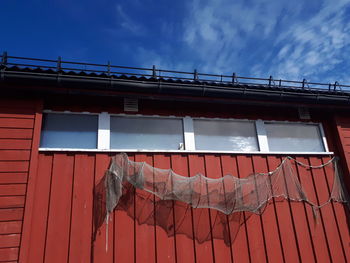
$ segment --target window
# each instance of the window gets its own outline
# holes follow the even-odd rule
[[[187,151],[230,152],[261,152],[266,153],[270,152],[291,153],[301,152],[316,153],[327,153],[328,149],[321,125],[312,123],[274,122],[276,121],[216,119],[183,117],[168,117],[133,115],[111,115],[105,112],[98,114],[88,114],[58,113],[48,112],[44,113],[41,138],[41,150],[57,148],[62,149],[75,149],[86,150],[90,149],[124,151]]]
[[[309,124],[309,125],[285,123],[265,123],[266,130],[268,142],[268,146],[270,151],[276,151],[278,152],[287,150],[293,152],[321,152],[325,151],[321,136],[320,131],[319,125]]]
[[[44,114],[43,119],[41,138],[41,142],[40,147],[61,148],[76,148],[95,149],[97,146],[98,115],[72,114],[59,114],[55,113],[53,114]]]
[[[259,150],[254,122],[246,121],[236,121],[214,120],[205,120],[197,119],[193,121],[194,125],[194,129],[195,145],[196,150],[214,150],[237,151],[257,151]]]
[[[178,150],[182,148],[183,142],[183,134],[182,119],[169,118],[133,117],[120,117],[112,116],[110,120],[110,148],[115,149],[151,149],[174,150]]]

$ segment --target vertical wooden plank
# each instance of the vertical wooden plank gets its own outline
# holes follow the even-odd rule
[[[136,249],[135,262],[156,262],[156,248],[157,250],[155,239],[156,234],[156,230],[155,225],[140,224],[136,223],[135,235],[136,241]],[[134,156],[136,162],[145,162],[153,167],[153,158],[151,154],[138,154]],[[143,214],[144,213],[149,213],[152,211],[145,211],[149,209],[148,207],[142,207],[142,203],[136,203],[135,206],[136,214],[140,213],[141,210]],[[135,194],[143,190],[137,189]],[[155,197],[150,197],[153,198],[153,202]],[[153,213],[154,211],[154,205],[153,207]],[[154,216],[153,219],[154,221]]]
[[[161,209],[156,206],[155,211],[156,217],[155,215],[156,235],[157,259],[158,262],[175,262],[176,258],[175,251],[175,237],[174,228],[168,229],[169,233],[166,233],[164,229],[163,229],[157,225],[157,219],[160,215],[162,213],[162,209]],[[153,164],[155,168],[170,169],[171,165],[170,155],[158,154],[154,154],[153,160]],[[172,206],[172,212],[162,216],[169,217],[169,221],[170,220],[174,226],[175,225],[173,215],[174,209]]]
[[[291,209],[293,217],[294,222],[297,241],[300,253],[301,260],[309,262],[315,262],[316,258],[315,255],[314,247],[310,231],[310,225],[307,216],[306,208],[305,206],[306,204],[302,202],[291,202]],[[298,174],[298,170],[291,160],[291,167],[293,172],[293,176],[299,178]]]
[[[337,229],[341,239],[343,252],[346,255],[344,255],[347,262],[350,260],[350,235],[349,230],[350,232],[347,222],[347,217],[345,212],[346,206],[346,204],[342,204],[337,202],[333,202],[332,205],[336,220],[337,225]],[[332,190],[334,178],[334,167],[333,165],[329,165],[324,167],[325,178],[326,178],[328,184],[329,194],[330,196]],[[323,164],[327,162],[329,158],[325,157],[323,159],[322,157]]]
[[[32,219],[33,214],[34,196],[36,191],[38,191],[36,187],[37,174],[39,149],[42,118],[43,100],[38,100],[35,104],[35,114],[33,134],[31,146],[31,150],[30,159],[28,179],[26,193],[26,201],[24,213],[23,226],[22,232],[19,258],[19,262],[26,262],[28,256],[30,243],[31,233],[31,229],[33,224]]]
[[[284,254],[287,261],[292,262],[300,262],[298,252],[297,242],[294,229],[290,206],[290,202],[286,200],[282,199],[283,200],[276,200],[275,205],[276,203],[276,211],[279,224],[282,244]],[[281,163],[281,158],[274,156],[268,156],[268,170],[271,171],[275,170]]]
[[[340,237],[337,230],[336,223],[332,209],[332,205],[328,204],[321,208],[320,211],[321,220],[323,221],[324,229],[326,236],[327,241],[329,245],[330,255],[334,262],[345,262],[346,260],[345,254],[343,252]],[[325,203],[329,197],[329,193],[327,183],[323,169],[312,169],[312,174],[313,174],[316,192],[318,203],[321,204]],[[309,157],[310,165],[317,166],[322,164],[322,159],[319,157]]]
[[[238,263],[243,262],[250,262],[249,253],[249,245],[248,241],[247,236],[246,224],[241,225],[237,225],[230,223],[230,230],[232,245],[233,261]],[[222,170],[224,175],[230,174],[236,177],[239,177],[237,162],[236,156],[222,155],[221,158],[222,166]],[[233,234],[237,232],[237,236]]]
[[[350,119],[347,117],[336,115],[334,117],[338,137],[337,144],[338,148],[341,159],[341,163],[344,169],[345,174],[350,172],[350,154],[348,142],[348,139],[350,135]],[[350,180],[349,176],[345,176],[344,179],[345,184],[346,184],[348,188],[350,185]]]
[[[279,224],[276,215],[275,205],[275,201],[273,198],[267,205],[262,215],[262,220],[264,228],[265,234],[265,240],[267,256],[268,262],[276,262],[276,263],[285,261],[281,244]],[[255,173],[265,173],[269,172],[267,165],[267,161],[266,157],[262,156],[253,156],[253,166]]]
[[[114,250],[114,239],[113,235],[114,233],[113,229],[114,223],[113,217],[111,216],[108,223],[108,230],[105,222],[97,232],[96,239],[93,244],[93,249],[92,254],[93,262],[104,262],[108,263],[113,262]],[[95,158],[95,187],[100,181],[103,177],[108,167],[110,160],[108,154],[98,153]]]
[[[86,154],[75,154],[74,171],[73,194],[72,207],[71,226],[70,235],[69,262],[80,262],[82,263],[90,261],[91,251],[92,222],[93,198],[94,173],[95,163],[95,158]]]
[[[263,227],[260,216],[253,214],[246,222],[247,229],[247,233],[249,244],[249,249],[252,262],[267,262],[266,252],[266,248],[264,238],[264,232]],[[248,176],[253,173],[252,160],[250,156],[237,155],[238,168],[239,172],[241,178],[244,178]]]
[[[49,207],[50,190],[51,184],[53,155],[41,154],[39,156],[37,176],[36,184],[35,188],[35,192],[33,196],[33,211],[31,229],[31,233],[27,258],[25,258],[24,262],[43,262],[44,259],[45,243],[47,227],[47,222]]]
[[[175,219],[176,244],[176,254],[177,262],[181,263],[182,262],[196,262],[195,253],[195,242],[189,238],[189,235],[193,235],[194,228],[193,223],[193,217],[192,208],[189,207],[184,213],[180,213],[180,211],[175,211],[174,219]],[[178,154],[171,154],[171,166],[174,172],[185,177],[189,177],[188,160],[187,156]],[[176,230],[180,229],[187,229],[183,231],[192,231],[185,236],[183,234],[179,234]],[[183,222],[182,220],[184,216],[186,218]],[[187,224],[184,226],[181,224]]]
[[[196,256],[197,262],[215,262],[214,249],[213,245],[213,241],[210,237],[211,235],[211,227],[209,209],[193,209],[193,218],[195,231],[194,232],[196,244],[195,248],[196,250]],[[205,175],[205,170],[204,159],[203,155],[197,155],[191,154],[188,156],[189,160],[189,165],[190,175],[193,176],[197,174]],[[206,241],[202,243],[198,242],[198,240],[206,239],[208,235],[211,240]]]
[[[305,205],[307,218],[310,226],[310,231],[315,252],[316,260],[318,262],[327,261],[331,261],[330,256],[328,252],[329,251],[327,245],[325,234],[322,228],[322,224],[319,218],[315,218],[315,216],[312,207],[307,204]],[[313,180],[313,176],[310,169],[299,165],[298,164],[297,169],[301,185],[306,194],[307,198],[313,203],[317,203],[317,200]],[[302,157],[298,157],[296,160],[307,165],[309,165],[308,158]]]
[[[74,156],[72,156],[65,154],[54,154],[53,165],[51,188],[47,235],[46,240],[45,256],[44,260],[51,263],[58,262],[67,262],[69,250],[69,235],[71,219],[71,206],[73,175]]]
[[[223,239],[216,239],[214,232],[219,231],[215,227],[216,220],[219,220],[219,213],[221,213],[221,216],[226,219],[226,224],[228,224],[227,216],[216,210],[209,209],[211,217],[211,227],[213,234],[214,239],[213,240],[214,247],[216,251],[220,251],[220,253],[214,253],[215,257],[215,262],[232,262],[232,256],[231,247],[226,245]],[[205,155],[205,165],[206,175],[208,178],[217,179],[222,178],[222,170],[220,156],[218,155]],[[224,233],[220,233],[220,235],[224,236]],[[221,230],[224,231],[224,229]]]
[[[131,207],[129,208],[132,214],[128,215],[126,211],[122,210],[115,210],[114,215],[114,220],[115,224],[114,231],[115,231],[114,238],[114,242],[115,258],[114,262],[124,262],[122,263],[134,262],[135,258],[135,215],[134,211],[135,207],[134,205],[135,201],[134,199],[135,195],[135,190],[133,186],[130,195],[131,193],[133,199]],[[134,161],[134,156],[129,154],[128,155],[129,160]]]

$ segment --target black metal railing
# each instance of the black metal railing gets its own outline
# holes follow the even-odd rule
[[[6,68],[15,66],[21,68],[30,68],[34,69],[39,68],[43,70],[52,70],[58,73],[63,74],[71,72],[82,73],[80,72],[100,74],[103,77],[117,76],[140,77],[150,78],[158,80],[163,79],[167,79],[187,81],[198,82],[209,82],[217,84],[225,84],[244,85],[283,88],[290,88],[304,90],[343,92],[350,93],[350,85],[339,84],[337,81],[333,83],[325,83],[309,82],[305,79],[298,81],[275,79],[271,76],[268,78],[259,78],[238,76],[235,72],[231,75],[224,75],[200,73],[195,70],[191,72],[158,69],[154,64],[152,68],[146,68],[121,66],[111,65],[110,61],[106,64],[86,63],[81,62],[63,61],[61,57],[58,57],[57,60],[30,58],[13,56],[9,56],[6,51],[1,55],[0,66],[3,71],[6,71]]]

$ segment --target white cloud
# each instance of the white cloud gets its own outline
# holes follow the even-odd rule
[[[141,35],[145,33],[145,28],[140,24],[136,22],[128,15],[126,13],[122,7],[121,5],[117,4],[116,7],[117,16],[119,23],[120,26],[124,29],[135,35]]]
[[[329,82],[330,78],[337,79],[341,74],[334,72],[338,65],[345,62],[349,59],[350,41],[350,28],[347,15],[345,11],[349,5],[349,1],[324,1],[319,11],[309,20],[305,22],[296,22],[292,27],[279,37],[276,46],[280,46],[279,57],[270,68],[270,72],[282,78],[297,79],[307,78],[314,81]]]
[[[350,0],[312,0],[308,1],[272,0],[189,0],[183,15],[182,30],[175,28],[172,21],[162,21],[163,33],[170,26],[172,35],[180,40],[176,43],[163,43],[159,41],[157,46],[152,49],[141,47],[137,48],[136,56],[148,66],[152,64],[169,69],[188,71],[197,68],[200,72],[224,74],[230,74],[234,71],[239,74],[260,77],[267,77],[272,74],[275,78],[300,80],[304,78],[311,80],[327,82],[329,78],[341,80],[350,79],[343,70],[335,70],[343,64],[350,65],[347,61],[350,57],[350,31],[349,16],[346,11],[350,4]],[[125,24],[123,26],[131,31],[138,31],[138,27],[120,8],[119,12]]]
[[[253,47],[261,42],[268,40],[278,24],[282,11],[293,12],[296,16],[300,11],[300,4],[290,4],[289,1],[277,1],[273,2],[266,0],[255,1],[253,4],[242,0],[238,1],[222,0],[211,0],[205,1],[193,0],[189,5],[188,15],[184,21],[184,27],[183,40],[188,46],[197,56],[201,69],[217,73],[227,73],[232,71],[241,69],[246,62],[247,57],[253,55],[247,51],[248,46],[252,47],[254,53],[259,46]]]

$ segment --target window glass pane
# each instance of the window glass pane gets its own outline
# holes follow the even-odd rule
[[[110,136],[111,140],[111,149],[153,149],[174,150],[178,150],[180,143],[183,143],[183,132],[182,119],[151,118],[146,117],[142,118],[132,117],[111,117],[111,132]]]
[[[239,151],[258,151],[259,149],[257,141],[256,131],[254,122],[227,121],[201,120],[194,120],[194,124],[195,144],[196,150],[216,150]]]
[[[288,124],[287,124],[267,123],[265,125],[267,134],[269,149],[270,151],[293,152],[323,152],[324,148],[322,139],[320,135],[319,126],[317,125]]]
[[[42,131],[41,138],[41,147],[48,148],[76,148],[93,149],[97,148],[97,139],[98,121],[98,117],[94,115],[72,114],[44,114]]]

